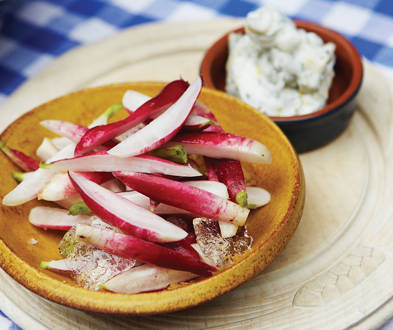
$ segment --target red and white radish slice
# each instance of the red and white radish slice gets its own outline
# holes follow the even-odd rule
[[[116,276],[99,287],[112,292],[127,294],[133,294],[143,292],[154,291],[164,289],[171,284],[187,281],[196,277],[198,275],[188,272],[160,267],[148,264],[144,264],[122,273]]]
[[[22,182],[5,196],[2,201],[3,205],[12,206],[16,206],[24,203],[36,198],[39,192],[46,184],[55,173],[56,172],[49,170],[40,168],[33,172],[29,176],[24,178]]]
[[[41,190],[36,197],[40,200],[53,201],[58,201],[66,199],[77,193],[69,178],[67,173],[62,172],[60,173],[56,173],[47,183]]]
[[[80,239],[92,245],[109,253],[125,258],[137,259],[139,261],[162,267],[192,272],[199,275],[206,276],[210,275],[210,272],[215,270],[215,268],[204,263],[198,258],[193,257],[188,253],[183,253],[133,236],[117,233],[112,230],[101,229],[86,225],[76,225],[76,236]]]
[[[67,173],[63,172],[54,175],[41,191],[38,194],[38,199],[50,201],[60,201],[68,198],[78,193],[77,192],[74,187],[69,178]],[[100,172],[80,172],[79,174],[92,181],[98,184],[102,184],[108,181],[114,179],[110,173]]]
[[[238,225],[244,225],[248,215],[249,210],[216,195],[193,186],[188,185],[184,183],[172,180],[162,177],[139,173],[121,172],[112,173],[127,186],[153,199],[188,211],[193,214],[215,220],[229,222]]]
[[[217,123],[207,118],[200,116],[194,115],[190,115],[186,121],[184,125],[185,128],[189,130],[201,130],[211,125],[213,125],[217,124]]]
[[[248,208],[254,209],[265,205],[269,203],[271,199],[271,194],[266,190],[260,187],[246,187],[246,189],[248,196]]]
[[[4,142],[0,141],[0,149],[13,163],[17,165],[22,169],[26,171],[30,171],[35,170],[39,168],[39,162],[36,160],[30,157],[22,152],[12,148],[8,147]]]
[[[235,159],[241,161],[260,163],[271,163],[271,155],[268,149],[261,142],[244,137],[228,133],[204,133],[196,133],[179,136],[174,139],[170,142],[170,145],[177,144],[182,144],[185,150],[189,153],[198,154],[214,158],[220,158]]]
[[[122,99],[122,103],[125,109],[126,108],[128,112],[133,112],[135,111],[145,103],[151,99],[150,97],[146,95],[133,90],[127,90],[124,94]]]
[[[39,207],[41,206],[32,208],[29,215],[29,222],[35,226],[46,229],[65,230],[69,230],[73,226],[79,224],[92,224],[92,217],[85,215],[75,215],[77,216],[68,215],[68,211],[64,209],[57,208],[51,207]]]
[[[74,273],[75,271],[74,269],[70,268],[68,264],[65,260],[66,259],[61,259],[59,260],[45,261],[41,261],[40,266],[40,268],[46,269],[54,271],[69,273]]]
[[[121,196],[134,203],[135,204],[140,206],[147,210],[151,210],[151,205],[150,198],[136,191],[125,191],[127,192],[123,192],[117,193]],[[190,214],[189,212],[163,203],[159,203],[154,209],[154,213],[157,214],[161,215],[178,214]]]
[[[36,151],[36,155],[43,161],[45,162],[52,157],[59,151],[51,141],[50,139],[46,138],[44,138],[41,144],[37,149]]]
[[[167,84],[158,95],[147,102],[140,107],[128,117],[122,120],[106,125],[98,126],[88,130],[78,143],[75,152],[76,156],[81,155],[108,141],[145,121],[155,114],[160,113],[165,110],[178,99],[187,87],[189,84],[182,80],[177,80]]]
[[[137,132],[118,144],[113,148],[109,150],[109,153],[121,157],[127,157],[142,154],[157,148],[169,141],[180,129],[189,115],[200,93],[202,86],[202,80],[198,77],[173,105],[172,105],[163,113]]]
[[[114,156],[104,151],[94,153],[69,159],[61,160],[50,164],[48,168],[58,171],[64,171],[68,170],[73,171],[99,171],[103,172],[122,171],[126,171],[150,173],[159,173],[167,175],[188,177],[201,176],[199,172],[189,165],[183,165],[165,160],[161,158],[148,155],[143,155],[132,157],[125,157],[123,158]]]
[[[166,242],[177,241],[183,239],[187,236],[187,232],[176,226],[168,222],[164,219],[153,213],[104,188],[76,173],[70,172],[69,175],[72,182],[86,204],[94,213],[104,221],[120,229],[124,232],[147,240],[158,242]]]
[[[237,203],[245,208],[247,205],[247,195],[245,181],[243,171],[240,163],[238,160],[224,159],[215,159],[205,157],[205,164],[207,164],[214,169],[215,172],[219,181],[225,184],[228,190],[229,196],[232,201]]]
[[[197,101],[192,110],[190,115],[184,124],[187,129],[194,130],[200,130],[210,125],[217,124],[214,117],[206,107],[201,102]],[[131,90],[127,90],[123,96],[123,103],[124,107],[132,113],[144,103],[151,99],[149,97],[141,93]]]
[[[72,123],[67,121],[59,120],[45,120],[40,122],[41,125],[54,133],[67,138],[76,143],[81,139],[88,129],[86,127]]]
[[[204,180],[199,181],[194,181],[182,182],[189,185],[194,186],[212,193],[217,195],[223,198],[228,198],[226,186],[219,182],[215,182]],[[119,192],[119,195],[144,208],[148,210],[151,208],[150,198],[134,190],[134,191]],[[163,203],[159,203],[154,209],[154,213],[163,215],[176,214],[185,214],[192,215],[189,211]]]
[[[214,122],[218,122],[217,121],[215,117],[208,108],[207,106],[200,101],[197,101],[195,104],[191,113],[192,116],[200,116],[208,119]]]

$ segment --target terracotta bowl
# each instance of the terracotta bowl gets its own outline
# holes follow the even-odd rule
[[[303,172],[296,153],[283,133],[270,119],[239,100],[224,93],[204,88],[200,98],[214,113],[221,124],[227,131],[253,138],[262,142],[271,150],[273,160],[272,164],[244,164],[245,174],[248,182],[265,188],[272,194],[272,200],[268,205],[251,213],[247,223],[248,229],[253,238],[252,248],[237,259],[229,268],[210,277],[174,286],[162,291],[132,295],[118,294],[102,291],[90,291],[77,286],[68,276],[38,268],[41,260],[61,259],[57,246],[64,233],[59,231],[42,230],[31,225],[28,220],[28,215],[31,208],[38,205],[49,204],[41,201],[33,201],[17,207],[0,206],[0,266],[19,283],[36,293],[57,303],[84,310],[106,313],[123,314],[147,314],[174,311],[193,306],[212,299],[238,286],[260,272],[285,246],[296,229],[303,210],[305,190]],[[86,125],[101,113],[106,107],[119,101],[126,90],[131,89],[154,96],[165,84],[161,83],[129,83],[88,89],[64,96],[37,107],[13,123],[2,133],[0,138],[11,147],[21,150],[33,157],[43,137],[52,135],[38,124],[45,119],[62,119]],[[11,177],[10,173],[19,169],[0,152],[0,199],[17,185]],[[33,246],[30,242],[32,237],[39,242]]]
[[[295,148],[297,152],[305,152],[323,146],[338,136],[347,126],[355,110],[355,99],[361,86],[363,74],[363,68],[360,55],[350,41],[338,33],[325,27],[309,22],[295,20],[297,27],[317,34],[326,42],[333,42],[336,46],[336,63],[334,68],[335,76],[329,94],[327,104],[324,108],[310,114],[287,117],[271,117],[285,133]],[[226,34],[213,44],[206,52],[201,65],[201,74],[207,87],[225,91],[226,70],[225,66],[228,56],[228,35],[233,32],[244,33],[243,26]]]

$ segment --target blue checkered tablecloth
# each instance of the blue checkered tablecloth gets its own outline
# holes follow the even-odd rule
[[[275,7],[293,18],[314,21],[338,31],[351,40],[363,56],[381,68],[384,72],[393,77],[393,0],[246,0],[101,0],[0,0],[0,104],[26,80],[35,75],[62,54],[75,47],[93,42],[109,36],[122,29],[140,24],[158,21],[169,21],[210,19],[221,16],[243,17],[250,11],[264,5]],[[0,310],[0,329],[20,329],[11,321]]]

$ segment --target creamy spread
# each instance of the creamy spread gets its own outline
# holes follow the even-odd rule
[[[227,92],[242,99],[242,100],[270,116],[289,116],[307,114],[318,110],[324,107],[328,96],[328,92],[334,75],[333,67],[335,62],[335,46],[332,42],[324,44],[321,38],[315,34],[296,28],[294,22],[275,9],[264,7],[248,14],[245,25],[246,34],[232,33],[229,37],[229,57],[227,63],[227,73],[226,88]]]

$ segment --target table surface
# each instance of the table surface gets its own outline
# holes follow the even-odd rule
[[[316,22],[340,32],[352,41],[362,55],[393,78],[393,2],[389,0],[349,0],[345,1],[321,0],[269,1],[247,0],[212,0],[190,1],[168,0],[138,0],[134,1],[120,0],[100,1],[86,0],[82,1],[70,0],[36,1],[7,0],[0,2],[0,11],[2,26],[0,37],[0,103],[5,101],[21,84],[38,73],[61,55],[74,48],[106,38],[125,28],[160,21],[210,20],[216,17],[243,17],[250,11],[264,5],[274,6],[291,17]],[[18,329],[17,325],[10,320],[0,310],[0,329]],[[386,329],[391,327],[386,325]]]

